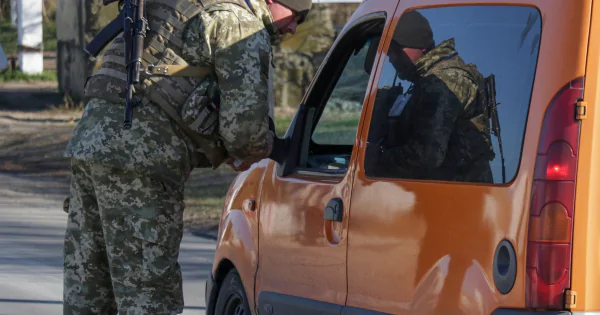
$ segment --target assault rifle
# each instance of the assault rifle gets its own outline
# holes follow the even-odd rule
[[[143,44],[148,26],[145,11],[145,0],[120,0],[119,3],[120,10],[119,15],[112,21],[86,46],[85,51],[95,58],[104,48],[109,43],[122,31],[125,44],[124,55],[127,74],[127,83],[125,99],[126,99],[124,111],[124,129],[130,129],[132,125],[132,116],[133,106],[141,100],[133,98],[133,93],[134,85],[139,83],[142,58]],[[103,4],[107,5],[118,0],[103,0]]]
[[[485,78],[485,87],[489,117],[491,120],[491,131],[498,139],[499,149],[501,157],[502,169],[502,173],[503,183],[507,182],[506,181],[505,166],[505,162],[503,153],[503,149],[500,131],[500,124],[499,120],[497,107],[499,104],[496,100],[496,90],[495,75],[491,73],[491,75]]]

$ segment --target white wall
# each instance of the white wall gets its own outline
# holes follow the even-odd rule
[[[11,24],[15,27],[17,27],[17,15],[18,17],[17,8],[17,0],[10,0],[11,16]]]
[[[42,12],[43,4],[42,0],[18,0],[17,8],[18,16],[17,20],[18,36],[18,48],[19,67],[23,72],[33,74],[43,72],[43,39]]]

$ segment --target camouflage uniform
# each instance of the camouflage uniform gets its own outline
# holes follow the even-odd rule
[[[207,80],[195,78],[168,78],[146,81],[136,90],[144,95],[144,102],[134,107],[132,129],[123,130],[124,82],[118,81],[124,71],[122,53],[122,40],[119,36],[107,50],[100,68],[86,83],[86,94],[91,97],[66,149],[66,156],[72,158],[71,195],[66,205],[68,220],[64,251],[64,314],[118,314],[126,315],[149,314],[174,314],[182,312],[184,304],[178,255],[182,234],[183,198],[184,182],[193,168],[209,166],[203,152],[161,108],[152,97],[143,94],[145,89],[171,101],[189,126],[194,124],[194,117],[206,103]],[[273,135],[269,128],[268,118],[273,109],[271,43],[278,35],[266,3],[262,0],[249,0],[253,8],[231,3],[221,3],[210,6],[185,23],[185,32],[181,33],[181,49],[172,48],[181,56],[170,54],[167,58],[193,65],[214,67],[220,98],[218,126],[220,140],[229,155],[251,163],[266,157]],[[191,92],[186,95],[161,90],[160,80],[171,80],[173,88]],[[148,2],[157,11],[169,9],[160,5],[169,1]],[[170,47],[168,42],[162,41],[163,45]]]
[[[390,132],[395,138],[386,140],[381,148],[369,147],[371,159],[382,167],[377,175],[416,179],[486,182],[492,182],[492,176],[489,160],[494,158],[489,132],[481,132],[470,120],[482,114],[484,109],[477,106],[478,82],[483,79],[481,75],[474,66],[465,64],[456,52],[453,38],[439,44],[415,62],[417,74],[412,91],[412,95],[406,104],[397,122],[392,127]]]

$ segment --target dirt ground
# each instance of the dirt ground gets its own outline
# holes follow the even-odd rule
[[[81,111],[68,111],[60,108],[61,99],[56,92],[56,86],[45,82],[36,88],[29,84],[15,84],[0,86],[0,158],[0,173],[8,175],[15,179],[11,189],[19,192],[39,194],[53,198],[64,198],[68,195],[70,178],[69,161],[63,157],[64,150],[71,136],[72,131],[81,115]],[[225,166],[214,171],[209,169],[198,169],[193,172],[186,184],[186,195],[185,226],[201,234],[214,234],[223,203],[223,199],[231,182],[235,176],[235,172]]]

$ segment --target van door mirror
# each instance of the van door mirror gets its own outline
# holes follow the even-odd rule
[[[0,42],[0,71],[2,71],[8,68],[8,61],[5,53],[2,47],[2,45]]]
[[[289,137],[280,138],[275,135],[273,141],[273,145],[272,149],[271,154],[269,158],[279,163],[279,164],[283,164],[286,158],[288,150],[289,150]]]

